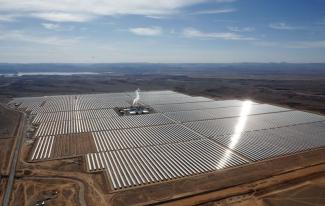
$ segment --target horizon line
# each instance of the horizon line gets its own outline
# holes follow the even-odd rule
[[[168,62],[164,63],[160,62],[16,62],[0,62],[0,64],[325,64],[325,62],[204,62],[206,63],[198,62],[180,62],[176,63]]]

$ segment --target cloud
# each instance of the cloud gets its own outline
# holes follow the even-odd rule
[[[75,29],[75,27],[71,25],[68,26],[64,25],[64,26],[60,24],[54,23],[41,23],[42,26],[46,29],[56,31],[71,31]],[[79,29],[82,30],[84,30],[84,28]]]
[[[134,34],[142,36],[157,36],[161,35],[162,31],[160,27],[138,27],[136,28],[130,28],[129,31]]]
[[[178,12],[182,9],[186,7],[210,1],[212,0],[154,0],[156,1],[148,0],[100,0],[96,1],[88,0],[58,0],[54,1],[44,0],[1,0],[0,13],[5,12],[14,12],[18,13],[22,16],[31,16],[56,22],[69,21],[82,22],[91,20],[97,16],[133,15],[152,16],[163,16],[173,14]],[[220,0],[216,2],[229,2],[229,0]]]
[[[32,17],[55,22],[83,22],[90,21],[99,16],[139,15],[151,18],[164,18],[181,12],[183,8],[208,2],[221,3],[228,3],[236,1],[234,0],[154,0],[156,1],[148,0],[101,0],[94,1],[90,0],[58,0],[54,1],[44,0],[1,0],[0,13],[19,14],[19,17]],[[217,9],[213,10],[199,11],[195,14],[205,14],[226,13],[235,11],[235,9]],[[8,16],[2,15],[2,19],[11,20],[12,18]]]
[[[314,24],[321,25],[325,25],[325,18],[324,18],[319,21]]]
[[[169,17],[165,16],[152,15],[148,15],[145,17],[153,19],[166,19]]]
[[[253,27],[244,27],[242,28],[238,27],[234,27],[230,26],[226,28],[229,28],[227,29],[233,32],[251,32],[255,30],[255,28]]]
[[[230,32],[224,32],[220,33],[212,32],[213,33],[202,32],[196,29],[192,28],[185,28],[183,31],[183,35],[186,37],[190,38],[194,38],[211,39],[215,39],[234,40],[255,40],[255,38],[248,37],[244,37],[238,34]]]
[[[15,15],[11,15],[7,14],[3,15],[0,14],[0,23],[1,21],[4,22],[10,22],[15,21],[15,20],[17,16]]]
[[[281,42],[272,42],[258,41],[254,43],[254,44],[258,46],[269,47],[275,47],[291,49],[310,49],[325,48],[325,40],[320,40],[316,41],[299,41]]]
[[[238,0],[215,0],[215,2],[220,3],[231,3],[236,1]]]
[[[325,40],[320,40],[322,41],[303,41],[291,42],[285,46],[288,48],[305,49],[325,48]]]
[[[291,26],[287,24],[284,22],[279,22],[277,23],[273,23],[269,24],[269,27],[273,29],[282,30],[295,30],[303,28],[301,27],[297,27]]]
[[[258,46],[267,47],[274,47],[279,45],[279,43],[270,41],[257,41],[253,43],[255,44],[254,45]]]
[[[61,26],[59,24],[45,23],[40,24],[45,28],[49,30],[56,30],[56,31],[61,29]]]
[[[17,30],[8,30],[6,31],[1,31],[0,34],[0,40],[11,41],[18,42],[16,41],[41,44],[52,45],[56,45],[65,46],[78,43],[81,38],[81,37],[68,38],[53,36],[44,36],[32,34],[29,34],[23,31]]]
[[[50,12],[48,13],[33,13],[32,16],[40,18],[46,20],[56,22],[85,22],[93,19],[94,17],[94,16],[82,14],[76,14],[57,12]]]
[[[192,13],[192,15],[198,15],[213,14],[228,13],[234,12],[238,10],[237,9],[231,8],[229,9],[221,9],[207,10],[197,11]]]

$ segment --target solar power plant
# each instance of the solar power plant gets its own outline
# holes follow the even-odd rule
[[[194,97],[172,91],[149,91],[140,93],[139,105],[152,108],[151,114],[128,115],[124,116],[117,112],[117,108],[130,108],[136,95],[132,92],[97,94],[50,96],[25,98],[17,98],[9,103],[30,114],[33,118],[32,124],[37,128],[33,138],[35,139],[30,156],[30,161],[44,161],[75,157],[83,157],[86,172],[101,172],[106,176],[108,187],[117,190],[124,189],[186,177],[251,164],[260,161],[324,147],[325,143],[325,116],[250,101],[232,100],[215,100],[204,97]]]
[[[232,167],[244,164],[249,162],[224,148],[207,139],[203,139],[177,143],[132,149],[119,150],[90,154],[86,154],[87,165],[89,170],[95,170],[106,169],[107,176],[111,177],[113,188],[118,189],[168,180],[207,172],[225,168]]]

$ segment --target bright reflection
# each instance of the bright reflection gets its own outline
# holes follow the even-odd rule
[[[240,116],[235,126],[235,130],[231,137],[230,143],[228,146],[228,148],[233,149],[237,144],[244,130],[246,124],[247,118],[251,109],[252,102],[248,100],[246,101],[244,101],[242,106]],[[231,153],[231,151],[229,150],[227,150],[220,161],[216,167],[218,169],[220,169],[224,168],[230,157]]]

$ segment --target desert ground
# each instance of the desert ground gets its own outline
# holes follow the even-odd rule
[[[15,136],[17,132],[17,129],[19,125],[20,114],[17,112],[10,110],[6,109],[4,105],[0,105],[0,117],[1,115],[0,122],[0,154],[2,161],[0,161],[0,174],[2,175],[6,175],[8,174],[8,170],[9,160],[12,152],[12,148],[15,142]]]

